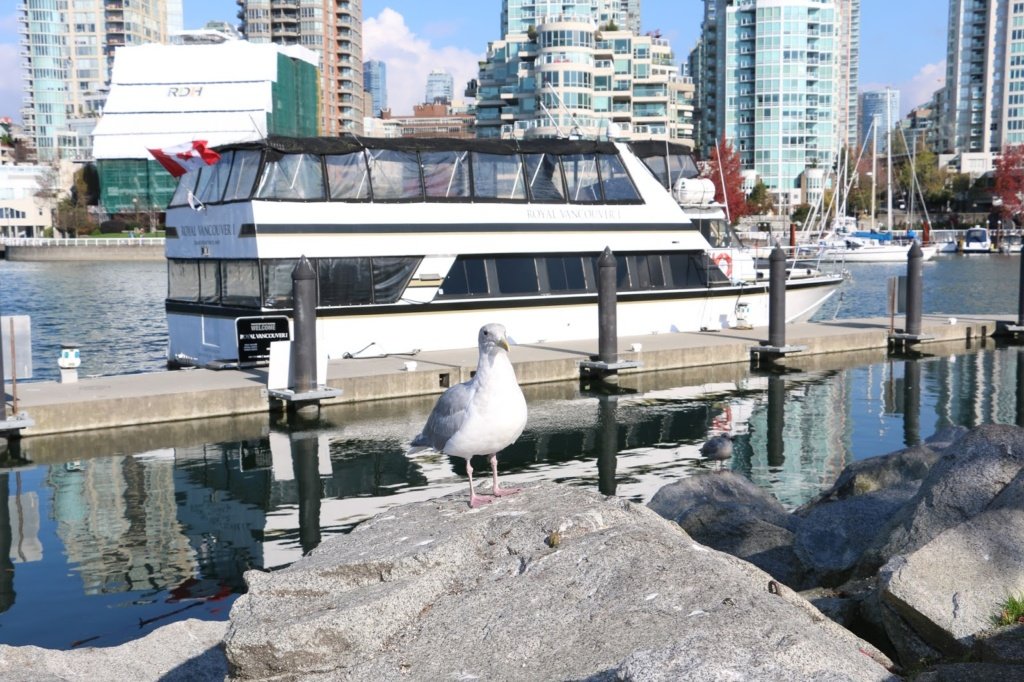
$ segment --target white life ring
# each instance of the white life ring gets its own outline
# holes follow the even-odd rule
[[[713,258],[713,262],[721,268],[721,265],[724,261],[725,265],[723,271],[727,277],[731,277],[733,271],[731,255],[724,252],[716,254]]]

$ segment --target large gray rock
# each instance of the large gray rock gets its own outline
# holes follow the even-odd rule
[[[800,520],[788,513],[778,500],[743,476],[730,472],[717,472],[688,477],[663,487],[654,496],[647,506],[662,517],[678,523],[692,538],[705,545],[748,561],[795,590],[806,587],[806,570],[793,550],[794,533]]]
[[[932,466],[914,497],[896,513],[864,552],[856,570],[858,575],[870,575],[894,556],[913,552],[926,544],[942,532],[968,520],[987,508],[1024,466],[1024,428],[1004,425],[985,425],[974,429],[947,447],[938,461]]]
[[[145,637],[116,647],[79,649],[69,651],[51,650],[33,646],[16,647],[0,645],[0,679],[23,682],[88,681],[96,680],[134,682],[157,680],[164,682],[208,682],[225,680],[229,668],[220,642],[228,628],[227,622],[191,619],[163,626]]]
[[[838,586],[851,577],[864,552],[875,539],[880,529],[886,526],[895,513],[913,497],[919,486],[919,482],[907,481],[879,489],[873,488],[844,497],[824,498],[812,505],[801,510],[802,521],[794,537],[793,551],[808,572],[810,581],[820,586]]]
[[[892,558],[880,572],[880,586],[883,600],[933,647],[949,657],[962,655],[974,650],[976,636],[991,628],[993,619],[1008,596],[1024,594],[1024,503],[1024,472],[1020,472],[985,511],[962,523],[941,533],[918,550]]]
[[[891,680],[884,658],[865,643],[822,616],[805,601],[751,565],[696,543],[676,526],[643,507],[568,486],[542,484],[473,512],[467,509],[463,495],[398,507],[359,526],[349,535],[331,538],[308,556],[284,570],[268,574],[248,572],[249,592],[236,600],[225,645],[238,679],[438,680],[454,678],[504,680],[615,679],[621,666],[626,679],[673,679],[681,664],[692,679],[792,680],[796,679]],[[641,652],[663,652],[659,662],[649,657],[640,663]]]
[[[837,586],[850,578],[863,553],[874,541],[880,529],[886,526],[895,513],[917,493],[923,479],[940,456],[930,445],[921,445],[885,455],[858,460],[846,466],[830,488],[796,511],[794,515],[801,519],[794,541],[793,551],[808,572],[810,581],[816,585]],[[952,438],[956,432],[945,432],[934,436],[936,445],[945,444],[945,439]]]

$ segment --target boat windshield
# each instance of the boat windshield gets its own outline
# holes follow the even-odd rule
[[[713,248],[743,248],[743,243],[739,236],[733,228],[724,219],[716,218],[710,219],[702,218],[692,220],[701,233]]]

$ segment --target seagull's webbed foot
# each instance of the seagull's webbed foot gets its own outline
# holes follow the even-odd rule
[[[497,497],[510,496],[516,494],[522,491],[522,488],[502,488],[495,486],[492,490],[492,494],[496,499]]]
[[[476,508],[492,503],[493,499],[489,497],[484,497],[476,495],[471,493],[469,504],[471,508]]]
[[[492,453],[489,457],[489,461],[492,469],[492,489],[491,493],[495,498],[512,495],[521,492],[522,488],[500,488],[498,480],[497,467],[497,455]]]

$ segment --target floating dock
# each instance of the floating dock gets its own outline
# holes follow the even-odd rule
[[[19,382],[17,411],[31,419],[32,425],[19,431],[26,437],[258,413],[285,409],[283,404],[267,392],[267,368],[248,369],[191,369],[141,374],[80,378],[76,383],[42,382]],[[322,401],[322,406],[435,394],[470,377],[476,366],[478,349],[472,348],[329,361],[326,385],[342,391],[339,396]],[[769,337],[767,328],[760,328],[618,337],[619,360],[639,363],[631,372],[650,372],[737,363],[751,364],[751,350]],[[786,325],[787,345],[806,347],[783,362],[799,366],[801,358],[826,354],[889,348],[892,330],[889,318],[869,318]],[[521,385],[579,380],[581,363],[597,355],[597,338],[572,342],[512,346],[511,357]],[[968,316],[923,315],[922,334],[929,340],[916,347],[924,353],[932,343],[964,342],[968,344],[993,335],[1016,321],[1010,316]],[[6,385],[9,414],[12,406],[11,385]]]

